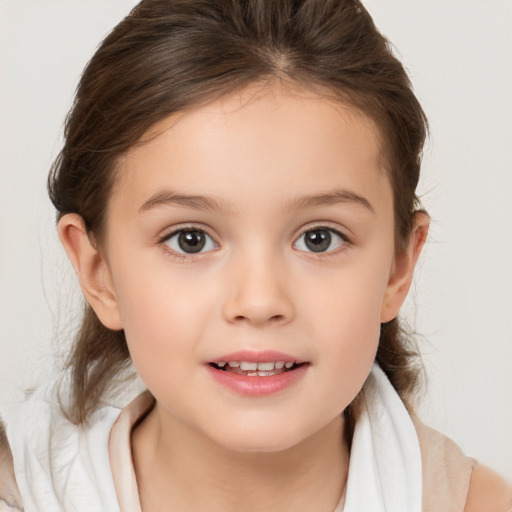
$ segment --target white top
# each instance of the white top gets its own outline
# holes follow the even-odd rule
[[[66,512],[72,511],[83,512],[141,512],[137,486],[131,452],[131,433],[133,424],[153,406],[153,397],[147,392],[139,396],[123,409],[108,406],[94,413],[89,428],[78,428],[64,417],[54,391],[55,386],[49,386],[23,403],[16,413],[7,419],[7,433],[14,461],[14,471],[25,511]],[[363,390],[363,409],[355,428],[351,451],[345,501],[339,503],[334,512],[388,511],[399,512],[420,512],[422,508],[422,472],[420,446],[414,425],[404,405],[382,370],[375,364]],[[17,509],[8,506],[0,496],[0,512],[10,512]]]

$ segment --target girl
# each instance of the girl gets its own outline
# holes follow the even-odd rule
[[[418,380],[413,351],[397,319],[428,230],[428,215],[420,208],[415,194],[427,121],[403,70],[361,4],[354,1],[211,1],[145,0],[105,40],[84,72],[66,127],[66,143],[49,177],[50,196],[58,212],[58,233],[73,265],[88,303],[65,377],[34,394],[6,423],[7,437],[2,439],[2,505],[5,510],[295,510],[336,511],[509,510],[512,500],[510,490],[497,476],[464,455],[452,442],[421,424],[412,411],[411,398]],[[148,390],[122,409],[106,405],[116,386],[128,379],[132,365]]]

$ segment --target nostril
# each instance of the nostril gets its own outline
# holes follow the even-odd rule
[[[275,323],[283,321],[285,318],[285,316],[280,314],[279,315],[275,315],[270,317],[268,320]],[[242,315],[238,315],[234,317],[235,321],[239,322],[250,319],[249,317]]]
[[[293,307],[291,302],[271,297],[257,298],[251,297],[228,298],[223,307],[223,316],[228,322],[239,324],[246,323],[256,325],[261,325],[267,323],[274,325],[279,325],[289,322],[293,317]]]

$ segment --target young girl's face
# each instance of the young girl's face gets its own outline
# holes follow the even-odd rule
[[[148,142],[130,151],[119,164],[119,173],[108,207],[102,276],[105,298],[92,304],[108,327],[124,329],[135,368],[158,402],[155,411],[162,423],[192,431],[230,449],[246,451],[274,451],[288,448],[332,425],[360,390],[374,361],[381,323],[395,318],[410,277],[394,254],[393,199],[374,124],[360,113],[300,89],[277,87],[251,88],[167,119],[147,133]]]

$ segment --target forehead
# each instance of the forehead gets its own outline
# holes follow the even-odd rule
[[[252,200],[256,191],[263,191],[263,197],[270,199],[274,195],[287,193],[292,201],[294,194],[321,192],[332,187],[350,188],[356,193],[373,195],[389,185],[384,167],[378,130],[372,120],[350,106],[331,100],[305,89],[289,86],[276,85],[252,87],[220,98],[207,104],[170,116],[149,129],[140,143],[119,160],[118,175],[112,200],[120,195],[131,196],[132,205],[164,187],[182,190],[188,193],[206,193],[235,200],[245,192]]]

